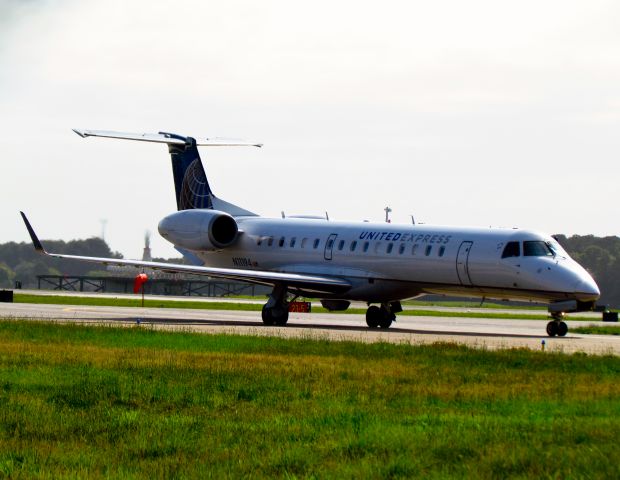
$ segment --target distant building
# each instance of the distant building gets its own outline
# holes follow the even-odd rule
[[[150,237],[151,233],[147,230],[145,234],[145,247],[144,247],[142,260],[145,261],[152,261],[152,258],[150,246]]]

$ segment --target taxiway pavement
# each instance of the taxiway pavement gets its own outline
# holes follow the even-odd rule
[[[570,327],[602,323],[597,321],[569,321],[569,334],[565,337],[547,337],[545,331],[547,321],[539,320],[470,318],[423,316],[400,316],[389,330],[371,330],[367,328],[363,315],[340,313],[291,313],[287,327],[265,327],[262,323],[259,312],[162,308],[150,308],[0,303],[0,318],[22,318],[32,320],[51,320],[77,323],[151,327],[161,329],[191,331],[206,333],[224,333],[325,339],[337,341],[386,342],[416,344],[429,344],[439,342],[451,342],[486,349],[521,348],[541,350],[544,339],[546,351],[577,352],[620,355],[620,336],[572,334]]]

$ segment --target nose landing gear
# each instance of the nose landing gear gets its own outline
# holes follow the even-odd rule
[[[563,320],[563,312],[554,313],[556,312],[552,313],[553,320],[548,323],[546,329],[548,336],[552,337],[556,335],[562,337],[566,335],[568,331],[567,324]]]

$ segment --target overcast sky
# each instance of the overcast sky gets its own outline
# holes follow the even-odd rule
[[[28,240],[17,211],[25,210],[42,238],[70,239],[101,235],[101,219],[107,219],[106,241],[127,257],[141,257],[145,230],[153,231],[152,247],[155,256],[176,256],[176,252],[156,233],[158,220],[176,209],[170,162],[165,146],[96,138],[80,139],[70,128],[106,129],[133,132],[173,131],[183,135],[241,137],[264,142],[264,149],[200,149],[209,180],[217,196],[267,216],[328,213],[337,220],[381,220],[389,204],[394,222],[408,223],[412,213],[418,221],[434,224],[525,227],[552,233],[618,235],[618,187],[620,151],[620,6],[617,1],[324,1],[302,1],[0,0],[0,242]]]

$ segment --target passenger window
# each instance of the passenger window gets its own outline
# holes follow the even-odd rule
[[[418,244],[414,244],[412,248],[412,255],[414,255],[415,256],[417,252],[418,246]]]
[[[270,248],[273,244],[273,239],[274,241],[273,237],[269,237],[268,240],[268,246],[270,246]]]
[[[378,254],[380,250],[381,244],[381,242],[376,242],[374,252],[375,250],[375,254]]]
[[[330,238],[327,243],[326,248],[329,250],[331,250],[333,246],[334,240],[335,239]]]
[[[445,246],[441,246],[439,249],[438,255],[439,257],[443,257],[445,252]]]
[[[405,250],[405,244],[403,243],[401,243],[399,247],[399,254],[403,254]]]
[[[350,250],[351,252],[355,251],[357,245],[357,241],[353,241],[350,246]]]
[[[339,242],[338,249],[339,250],[343,250],[345,242],[346,241],[342,240]]]
[[[291,237],[290,244],[290,248],[294,248],[296,243],[296,239],[294,236],[292,239]]]
[[[520,246],[519,242],[514,241],[512,242],[508,242],[506,245],[502,254],[502,258],[517,257],[521,256],[520,255]]]
[[[386,251],[389,255],[392,251],[393,247],[393,243],[389,243],[387,247]]]
[[[524,241],[523,244],[523,248],[524,256],[553,256],[553,252],[549,247],[544,241]]]
[[[303,238],[301,243],[301,247],[302,249],[306,248],[307,243],[308,239],[307,238]]]
[[[430,255],[432,250],[432,246],[430,245],[429,244],[426,248],[425,253],[426,256],[429,256]]]
[[[281,237],[279,241],[279,247],[283,247],[285,243],[285,237]]]
[[[314,242],[313,248],[316,249],[317,249],[320,243],[320,239],[315,239]]]
[[[261,246],[262,242],[262,238],[260,237],[258,237],[257,240],[257,245],[260,246]]]
[[[363,246],[363,252],[368,252],[369,246],[369,242],[365,242]]]

